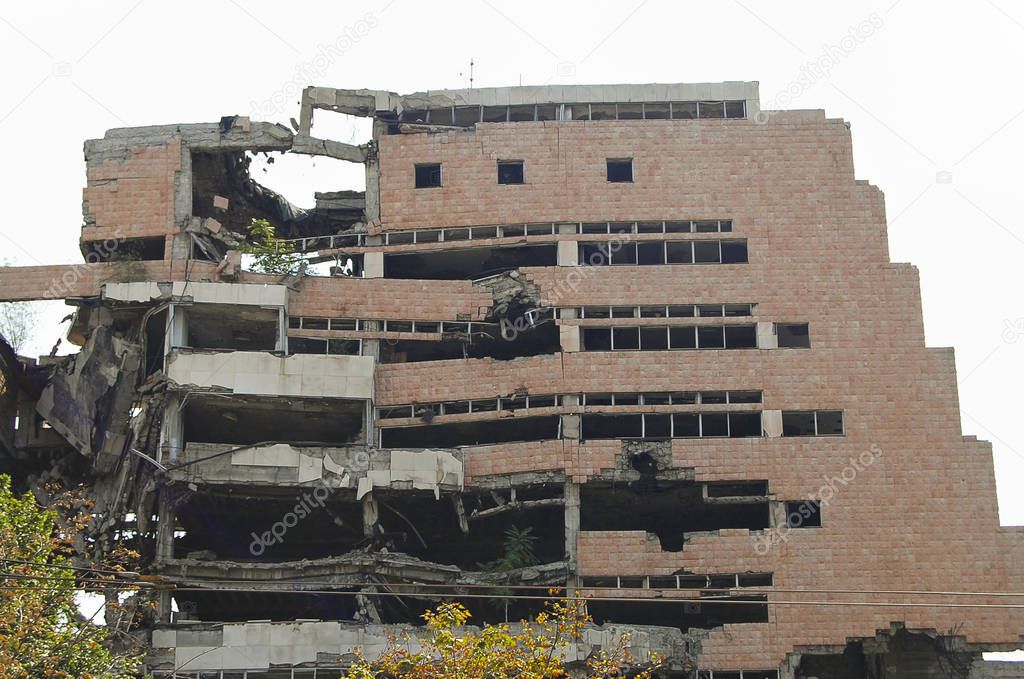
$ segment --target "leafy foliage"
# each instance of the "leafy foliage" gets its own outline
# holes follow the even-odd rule
[[[537,538],[533,533],[532,527],[521,529],[514,525],[505,531],[504,549],[505,553],[499,559],[481,565],[483,570],[491,572],[502,572],[535,565],[539,562],[535,552]]]
[[[443,604],[423,615],[429,632],[425,639],[414,640],[409,637],[392,637],[384,651],[375,660],[366,660],[357,649],[357,659],[343,679],[438,679],[442,678],[473,679],[557,679],[570,677],[565,658],[571,651],[571,645],[581,640],[584,627],[590,620],[584,599],[576,597],[548,602],[546,609],[531,622],[524,622],[514,630],[509,624],[484,626],[480,631],[462,629],[471,616],[458,602]],[[629,650],[629,634],[623,634],[616,649],[591,655],[587,660],[587,677],[598,678],[636,677],[640,679],[650,679],[652,671],[661,665],[662,659],[655,656],[639,664]]]
[[[298,272],[302,263],[302,258],[296,252],[293,244],[276,235],[275,227],[267,220],[254,218],[249,228],[249,241],[242,251],[253,257],[252,270],[260,273],[275,274],[294,274]]]
[[[19,498],[12,493],[8,476],[0,476],[0,568],[4,573],[0,578],[0,664],[5,678],[20,679],[43,677],[50,679],[92,678],[126,679],[133,676],[134,659],[117,655],[108,648],[108,630],[80,617],[75,601],[76,578],[65,557],[61,554],[63,541],[68,537],[59,531],[56,512],[40,508],[29,494]]]

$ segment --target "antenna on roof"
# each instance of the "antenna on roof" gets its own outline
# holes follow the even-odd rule
[[[469,89],[473,90],[473,83],[474,79],[473,75],[474,67],[474,62],[471,56],[469,75]]]

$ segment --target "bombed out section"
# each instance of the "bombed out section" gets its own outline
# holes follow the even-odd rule
[[[701,485],[693,482],[657,482],[653,484],[649,482],[618,486],[590,483],[581,487],[581,529],[585,531],[643,531],[657,535],[664,551],[681,551],[688,533],[734,528],[754,530],[769,528],[769,506],[767,500],[751,498],[751,502],[740,502],[725,504],[707,503],[703,497]]]
[[[510,247],[473,248],[416,253],[384,254],[384,278],[401,279],[446,280],[470,280],[524,267],[548,267],[557,265],[557,244],[552,244]]]
[[[363,429],[366,405],[363,400],[275,397],[271,398],[216,394],[191,394],[184,405],[184,436],[186,444],[194,442],[244,445],[280,441],[298,444],[337,446],[364,441]]]
[[[558,353],[561,348],[558,326],[551,319],[532,325],[527,325],[503,335],[497,324],[473,323],[475,333],[447,333],[439,340],[386,340],[380,343],[380,363],[400,363],[477,358],[492,358],[498,360],[511,360],[517,358]]]
[[[187,346],[200,349],[251,351],[273,351],[277,348],[279,329],[279,315],[276,309],[266,309],[245,305],[219,305],[202,304],[184,308],[184,312],[187,320]]]
[[[663,599],[648,602],[636,601],[588,601],[588,611],[593,617],[596,624],[611,623],[625,625],[650,625],[679,628],[684,632],[692,628],[707,629],[729,624],[769,622],[767,598],[763,595],[728,596],[717,600],[701,600]]]
[[[324,558],[343,554],[369,542],[364,536],[362,511],[359,503],[342,501],[338,496],[309,489],[269,497],[264,495],[256,499],[238,494],[195,494],[176,508],[179,531],[174,543],[175,558],[192,558],[201,561],[213,561],[220,559],[243,562],[266,562]]]
[[[560,438],[561,417],[554,415],[550,416],[512,418],[404,427],[382,428],[380,434],[380,447],[453,447],[525,441],[538,441]]]

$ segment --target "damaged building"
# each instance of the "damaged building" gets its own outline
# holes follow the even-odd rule
[[[522,87],[414,93],[308,87],[290,127],[231,115],[213,123],[118,129],[87,143],[81,265],[0,268],[0,298],[6,301],[61,299],[73,307],[74,356],[29,361],[0,346],[0,448],[3,470],[30,489],[48,480],[89,484],[96,508],[81,558],[96,556],[120,538],[138,550],[157,605],[143,626],[152,676],[233,679],[336,677],[358,648],[372,657],[397,630],[418,631],[423,610],[454,598],[466,603],[476,625],[533,616],[554,587],[588,596],[593,623],[567,653],[578,662],[630,632],[633,655],[663,654],[662,675],[700,679],[886,676],[996,676],[981,652],[1018,649],[1024,634],[1024,529],[999,525],[990,445],[961,433],[953,352],[925,346],[917,270],[889,260],[883,195],[854,174],[850,129],[819,111],[760,111],[756,82],[702,84]],[[249,172],[254,157],[295,153],[364,166],[365,191],[339,185],[300,209]],[[248,264],[252,220],[266,220],[301,263],[287,274],[257,273]],[[329,115],[372,119],[372,138],[359,145],[317,137],[314,121]]]

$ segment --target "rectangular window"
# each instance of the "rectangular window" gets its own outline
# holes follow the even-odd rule
[[[646,351],[657,350],[668,350],[668,335],[667,328],[663,327],[642,327],[640,330],[640,339],[641,349]]]
[[[696,413],[676,413],[672,415],[673,421],[674,438],[696,438],[700,436],[700,426],[699,415]]]
[[[697,330],[698,347],[702,349],[710,349],[725,348],[723,326],[699,326]]]
[[[633,242],[619,243],[620,247],[617,250],[611,251],[612,265],[633,265],[637,264],[637,250],[636,243]]]
[[[610,182],[633,182],[633,174],[632,159],[607,159],[607,180]]]
[[[668,241],[665,243],[666,249],[666,261],[670,264],[689,264],[693,263],[693,259],[692,242],[686,241]]]
[[[822,436],[841,436],[844,434],[843,421],[843,415],[842,411],[817,411],[815,414],[817,435]]]
[[[746,241],[721,241],[721,262],[726,264],[733,263],[746,263],[748,260],[747,245]]]
[[[643,265],[658,265],[665,264],[664,243],[660,242],[639,242],[637,245],[637,263]]]
[[[728,436],[728,415],[725,413],[701,413],[701,437],[724,437]]]
[[[747,413],[735,412],[728,413],[730,437],[760,437],[762,433],[761,417],[760,413],[754,412]]]
[[[721,260],[719,248],[719,241],[696,241],[693,243],[694,249],[694,263],[719,263]]]
[[[725,347],[731,349],[756,348],[756,326],[752,325],[729,325],[724,327],[725,337]]]
[[[585,351],[611,351],[611,328],[582,328],[582,344]]]
[[[497,165],[498,179],[498,184],[524,184],[524,161],[498,161]]]
[[[782,414],[783,426],[783,436],[788,437],[815,436],[815,413],[811,411],[804,412],[800,411],[784,411]]]
[[[639,350],[640,346],[639,333],[639,328],[614,328],[612,333],[613,349],[617,351],[626,350]]]
[[[609,250],[606,245],[595,243],[579,243],[579,264],[593,266],[605,266],[610,265],[611,259]]]
[[[429,188],[442,186],[441,163],[431,163],[429,164],[415,164],[415,188]]]
[[[810,348],[809,331],[809,324],[805,323],[800,324],[790,323],[776,323],[775,327],[779,348]]]
[[[791,528],[812,527],[820,527],[822,524],[820,502],[813,500],[785,502],[787,527]]]
[[[649,439],[671,438],[671,414],[654,414],[648,413],[643,415],[644,425],[644,438]]]
[[[670,347],[673,349],[696,349],[695,328],[691,326],[683,326],[681,327],[670,327],[669,331],[670,337]]]

